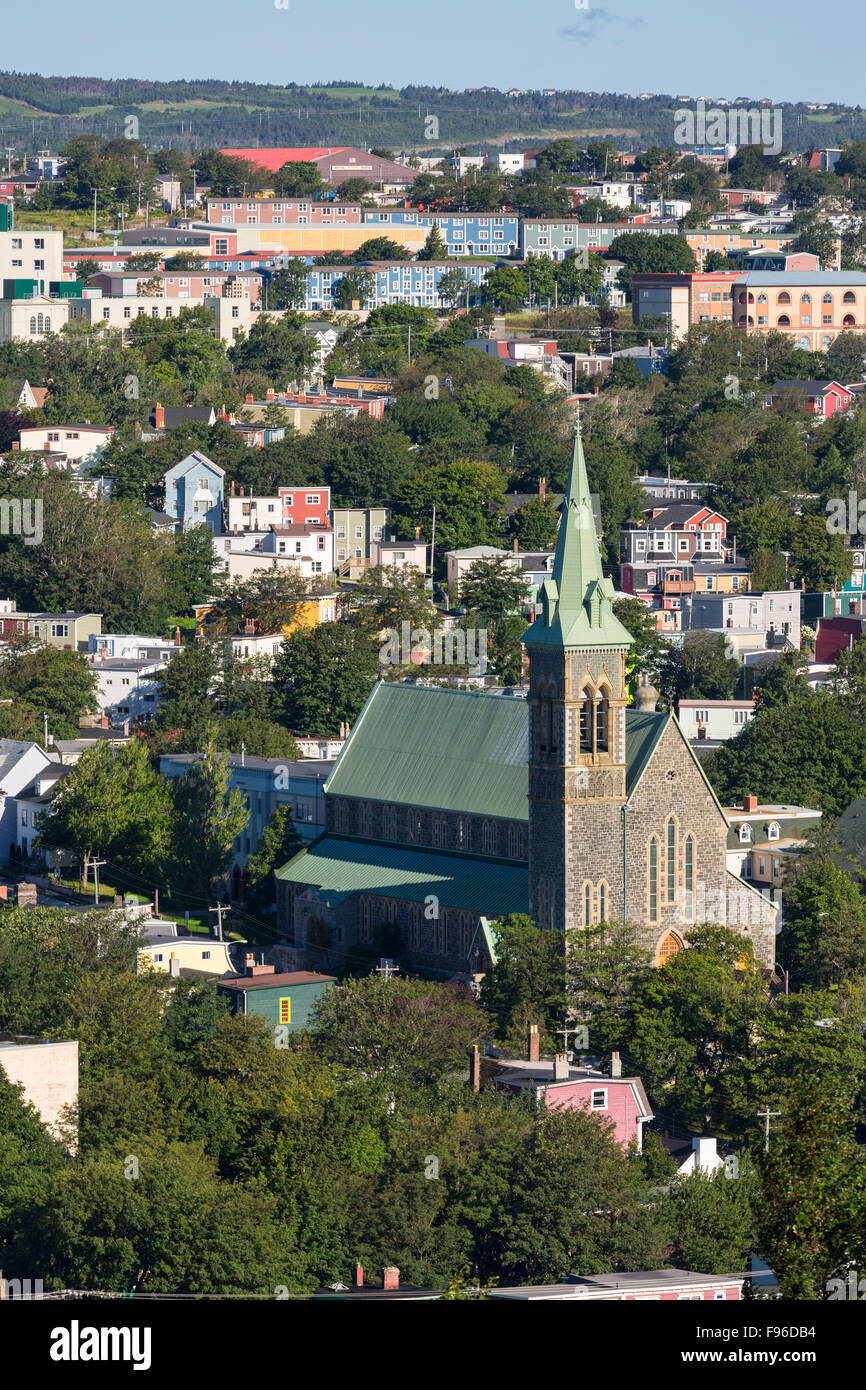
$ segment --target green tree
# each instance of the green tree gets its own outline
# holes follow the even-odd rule
[[[186,772],[171,783],[173,805],[172,832],[175,860],[175,872],[181,883],[210,906],[213,900],[215,886],[224,876],[231,860],[234,839],[242,834],[249,822],[250,812],[243,794],[238,788],[230,789],[231,771],[226,757],[219,752],[212,737],[204,743],[200,756],[194,758]]]
[[[376,643],[347,623],[326,623],[311,629],[299,629],[285,641],[273,667],[274,700],[277,708],[288,727],[294,731],[315,737],[336,736],[342,724],[352,724],[360,712],[379,671]]]
[[[522,550],[550,551],[555,546],[559,523],[559,513],[552,500],[546,495],[531,497],[512,514],[512,525]]]
[[[235,371],[247,371],[259,373],[281,384],[292,381],[302,381],[309,378],[316,356],[316,343],[302,331],[304,320],[301,314],[286,312],[279,320],[266,313],[259,313],[247,337],[240,337],[227,353]]]
[[[316,197],[324,188],[320,170],[314,162],[301,160],[284,164],[269,180],[277,197],[292,198]]]
[[[367,306],[375,291],[375,276],[361,265],[339,278],[334,287],[334,303],[337,308],[347,310],[353,308],[356,304],[362,309]]]
[[[76,736],[79,716],[98,707],[96,674],[82,654],[45,646],[27,637],[13,641],[8,645],[0,671],[0,697],[11,700],[16,713],[21,716],[22,724],[40,744],[44,738],[44,716],[48,715],[48,729],[55,737],[70,738]]]
[[[434,222],[426,238],[422,249],[418,252],[417,259],[427,261],[440,261],[448,259],[448,250],[447,243],[443,235],[438,222]]]
[[[496,961],[485,974],[481,983],[481,1002],[491,1021],[495,1037],[512,1046],[525,1047],[529,1025],[537,1024],[545,1048],[556,1046],[555,1033],[565,1014],[565,960],[563,939],[560,933],[539,930],[527,915],[509,914],[492,924],[496,945]]]
[[[675,1267],[713,1274],[720,1274],[747,1268],[749,1257],[755,1247],[756,1208],[760,1200],[759,1177],[754,1166],[745,1155],[739,1160],[738,1177],[733,1181],[724,1166],[711,1176],[701,1171],[674,1180],[662,1211],[669,1232],[670,1250],[669,1258]]]
[[[247,866],[250,876],[248,902],[257,912],[272,910],[276,898],[274,876],[274,871],[286,863],[303,848],[304,842],[296,827],[290,803],[277,806],[260,835],[257,850],[249,859]]]
[[[784,950],[796,987],[826,988],[842,983],[847,977],[861,977],[866,969],[866,898],[848,873],[834,861],[831,846],[822,845],[800,856],[793,871],[786,879],[784,888],[786,927]]]
[[[438,626],[438,615],[428,592],[426,576],[421,572],[407,565],[380,565],[366,569],[354,586],[351,597],[352,609],[349,622],[371,638],[378,638],[382,632],[389,629],[400,635],[403,622],[408,622],[411,628],[425,629],[428,633]]]
[[[272,310],[295,309],[303,308],[305,303],[309,273],[309,267],[300,259],[273,273],[267,287],[267,307]]]
[[[740,662],[728,655],[725,636],[708,631],[694,631],[686,634],[681,645],[667,645],[658,662],[658,687],[664,703],[671,709],[683,698],[698,698],[727,700],[733,698],[740,675]]]

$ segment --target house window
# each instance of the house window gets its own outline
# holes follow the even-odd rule
[[[746,844],[751,843],[752,837],[752,829],[749,823],[743,822],[739,828],[739,840],[741,844]]]
[[[778,822],[772,822],[768,825],[767,834],[768,841],[777,841],[780,837],[780,826]]]
[[[283,997],[279,999],[280,1015],[280,1024],[289,1024],[291,1021],[291,1001],[290,997]]]
[[[607,1110],[607,1089],[598,1089],[591,1092],[591,1110]]]

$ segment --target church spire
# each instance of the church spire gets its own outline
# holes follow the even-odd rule
[[[603,573],[579,425],[579,420],[575,427],[574,444],[568,480],[562,502],[552,577],[544,582],[539,595],[542,610],[523,637],[526,645],[589,646],[630,646],[633,638],[612,612],[614,585]]]

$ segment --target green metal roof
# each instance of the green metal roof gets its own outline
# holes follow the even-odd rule
[[[325,784],[326,794],[527,821],[528,817],[528,705],[523,698],[377,682]],[[671,715],[628,709],[626,713],[626,795],[631,796]]]
[[[464,691],[392,684],[381,681],[376,683],[324,787],[327,794],[519,819],[527,819],[528,771],[528,711],[524,699]]]
[[[552,576],[543,583],[540,591],[542,610],[522,638],[527,645],[554,645],[560,647],[631,647],[633,638],[613,612],[614,585],[603,574],[597,534],[594,520],[581,437],[578,427],[575,434],[570,472],[562,504]]]
[[[528,875],[526,866],[463,856],[452,856],[429,851],[395,847],[326,835],[294,857],[275,873],[278,879],[315,886],[333,903],[357,892],[421,902],[433,894],[444,907],[452,906],[493,916],[528,912]]]

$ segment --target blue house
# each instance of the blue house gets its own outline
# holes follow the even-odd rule
[[[474,288],[470,293],[470,300],[477,298],[491,268],[490,262],[464,260],[458,267],[451,261],[422,261],[365,262],[363,266],[373,277],[372,293],[365,306],[371,309],[390,304],[406,304],[435,309],[451,307],[451,303],[440,302],[439,285],[443,275],[458,268],[471,281]],[[335,308],[334,293],[338,284],[351,268],[336,266],[314,266],[308,270],[305,310],[313,312]]]
[[[187,531],[198,525],[206,524],[214,534],[222,534],[223,527],[224,470],[197,449],[168,470],[165,476],[165,512],[175,520],[175,531]]]

